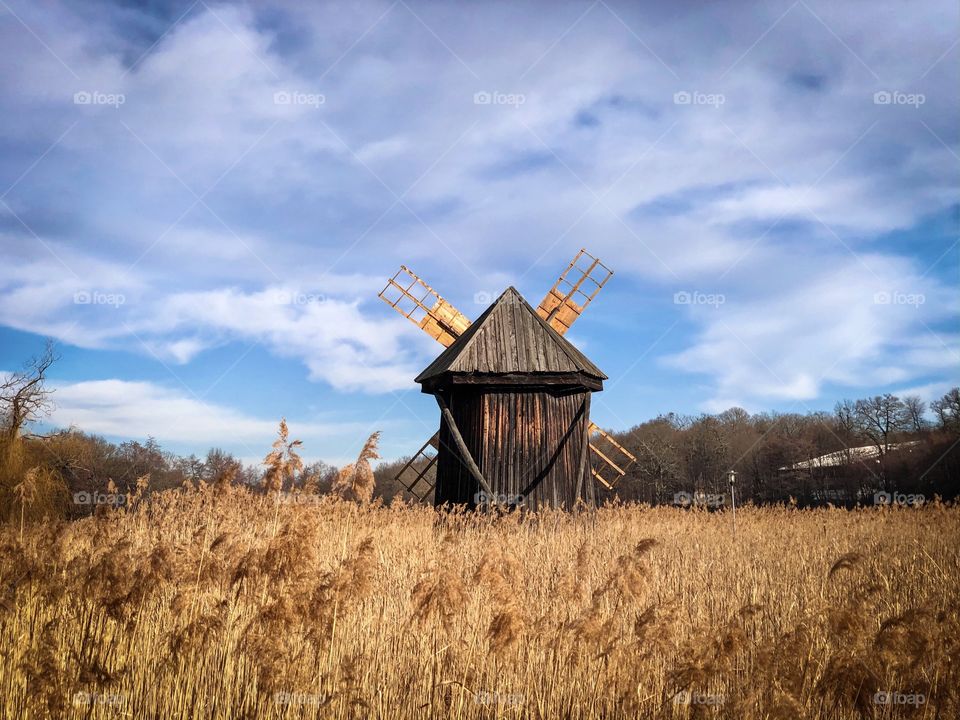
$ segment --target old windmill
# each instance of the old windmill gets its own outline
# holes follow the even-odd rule
[[[572,507],[579,501],[596,504],[595,481],[610,490],[636,458],[589,420],[591,392],[601,391],[606,376],[563,336],[614,273],[589,253],[581,250],[534,310],[512,286],[502,293],[474,323],[403,265],[378,296],[447,348],[417,378],[423,393],[434,394],[441,411],[441,426],[395,477],[416,498],[425,499],[433,489],[435,505],[462,504],[472,507],[494,503],[521,504],[527,507]]]

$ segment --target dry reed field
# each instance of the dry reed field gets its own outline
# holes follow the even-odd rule
[[[959,509],[934,503],[922,509],[798,510],[785,507],[738,509],[735,540],[729,513],[612,505],[593,512],[501,516],[442,514],[422,506],[377,507],[312,495],[259,494],[229,486],[203,485],[160,493],[77,522],[3,527],[0,548],[0,699],[3,718],[480,718],[495,717],[952,718],[960,716],[960,522]]]

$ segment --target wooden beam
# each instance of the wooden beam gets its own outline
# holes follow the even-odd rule
[[[609,483],[606,479],[595,470],[591,470],[593,476],[599,481],[609,490],[613,490],[613,485]]]
[[[378,295],[382,299],[394,309],[446,347],[450,346],[470,325],[470,320],[444,299],[430,286],[405,266],[401,265],[400,270],[388,282]],[[391,288],[399,294],[396,300],[392,300],[386,295]],[[400,303],[413,305],[408,312]],[[423,314],[421,318],[414,317],[418,312]],[[411,280],[409,285],[404,285],[407,278]],[[405,275],[401,282],[397,282],[401,275]],[[429,298],[430,306],[425,302]]]
[[[564,297],[562,301],[549,315],[546,319],[546,323],[550,323],[562,307],[566,305],[568,301],[572,301],[573,294],[580,288],[584,281],[593,271],[599,263],[599,259],[595,258],[587,271],[583,273],[576,283],[572,285],[571,289]],[[571,267],[574,265],[584,251],[581,250]]]
[[[590,448],[598,455],[609,465],[621,476],[625,475],[625,471],[619,467],[609,458],[595,446],[591,443]]]
[[[483,476],[479,468],[476,464],[460,433],[454,418],[446,402],[440,393],[436,393],[435,397],[441,410],[442,416],[445,419],[465,465],[472,475],[489,497],[494,497],[493,491]]]
[[[394,480],[400,483],[408,492],[419,500],[423,500],[423,496],[418,495],[414,490],[415,486],[423,477],[437,460],[438,455],[436,454],[431,458],[426,455],[424,451],[430,446],[438,450],[439,444],[439,431],[426,441],[402,468],[399,472],[394,475]],[[405,472],[412,467],[413,464],[422,457],[430,462],[418,473],[415,468],[416,476],[413,482],[409,485],[402,479]],[[432,485],[427,492],[433,489]]]
[[[590,422],[590,428],[591,432],[595,432],[599,434],[616,448],[623,454],[629,458],[631,462],[628,465],[636,461],[636,457],[610,435],[603,430],[593,422]]]
[[[574,504],[581,500],[581,495],[586,472],[586,466],[590,443],[590,427],[592,423],[589,420],[590,399],[591,395],[587,393],[584,400],[583,405],[585,416],[585,428],[582,440],[582,444],[575,495],[574,500]]]
[[[566,332],[592,301],[613,274],[613,272],[598,259],[582,248],[563,272],[537,308],[538,315],[553,329],[562,335]],[[577,262],[585,255],[592,261],[585,271]],[[591,293],[581,288],[588,279],[595,287]],[[567,279],[573,269],[580,275],[574,283]],[[592,276],[596,270],[598,274],[605,273],[602,279]],[[571,288],[565,292],[560,286],[564,284]],[[577,297],[578,294],[584,298],[581,302]]]
[[[448,385],[494,386],[509,388],[538,389],[536,388],[557,389],[603,391],[603,381],[582,372],[546,373],[481,373],[477,372],[466,374],[455,373],[448,371],[421,381],[421,392],[435,395],[439,388]]]
[[[421,501],[434,489],[435,485],[426,480],[425,476],[429,471],[437,462],[438,455],[434,455],[427,463],[424,467],[416,476],[413,481],[408,487],[408,492]],[[422,479],[427,486],[426,492],[422,495],[418,494],[414,489]]]

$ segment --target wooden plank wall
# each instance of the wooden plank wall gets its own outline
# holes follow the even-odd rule
[[[574,502],[582,449],[589,421],[586,404],[587,392],[499,391],[491,389],[459,388],[447,395],[447,401],[464,441],[494,492],[511,496],[524,495],[526,508],[535,509],[547,506],[571,508]],[[440,505],[447,503],[472,505],[479,488],[460,458],[446,423],[441,422],[436,503]],[[589,475],[582,484],[585,503],[595,504],[594,481]]]

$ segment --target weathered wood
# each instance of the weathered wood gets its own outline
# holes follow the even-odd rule
[[[443,394],[454,423],[444,416],[441,428],[441,448],[438,465],[436,504],[470,504],[478,484],[468,467],[453,435],[451,425],[455,424],[478,469],[496,495],[523,496],[523,504],[532,509],[548,506],[573,506],[588,417],[587,391],[561,393],[458,386]],[[588,503],[590,493],[580,492]]]
[[[405,266],[401,265],[400,269],[388,282],[378,296],[398,312],[446,347],[451,346],[455,341],[471,325],[470,320],[456,309],[452,304],[445,300],[431,287]],[[391,300],[391,296],[396,296],[396,300]]]
[[[508,495],[510,504],[522,504],[528,508],[571,507],[580,499],[591,505],[595,501],[594,482],[589,470],[589,393],[601,390],[605,375],[571,344],[547,324],[511,287],[417,378],[424,392],[435,394],[442,416],[434,498],[437,505],[473,505],[478,487],[491,496]]]
[[[546,321],[554,330],[563,335],[592,301],[613,274],[611,270],[584,249],[581,249],[540,303],[537,309],[538,315]],[[592,262],[586,271],[576,264],[584,255]],[[569,277],[572,272],[576,274],[572,280]]]
[[[593,475],[608,489],[613,489],[613,487],[619,479],[625,476],[627,469],[636,461],[636,457],[607,433],[594,423],[590,421],[588,429],[590,433],[597,433],[613,447],[626,460],[625,464],[622,468],[604,453],[591,443],[590,447],[601,459],[605,464],[613,469],[617,473],[617,477],[610,479],[605,478],[601,472],[594,470]]]
[[[584,480],[587,474],[587,459],[589,454],[590,438],[590,430],[592,423],[588,421],[585,425],[577,473],[576,488],[574,496],[574,504],[580,501],[583,489]],[[584,417],[589,418],[590,401],[591,397],[589,393],[584,397]]]
[[[440,407],[443,416],[447,423],[451,434],[461,455],[460,459],[464,462],[474,478],[488,495],[493,496],[494,492],[481,473],[479,468],[476,464],[470,451],[466,445],[449,408],[442,395],[439,393],[435,396]]]
[[[602,371],[546,323],[526,302],[512,286],[506,290],[460,337],[415,379],[419,384],[445,374],[493,373],[548,374],[579,373],[601,383],[606,377]]]
[[[566,388],[570,390],[588,389],[594,391],[602,390],[602,381],[581,373],[546,373],[538,374],[509,372],[501,373],[477,372],[464,374],[454,373],[445,373],[421,382],[422,392],[432,394],[439,389],[456,385],[491,386],[511,387],[528,390],[543,389],[554,389],[562,391]]]
[[[417,484],[426,474],[433,465],[437,462],[438,454],[435,454],[432,458],[426,455],[425,451],[427,447],[432,447],[439,450],[439,431],[426,441],[399,471],[395,474],[394,479],[406,488],[408,492],[419,500],[421,500],[432,490],[434,486],[430,485],[425,493],[421,494],[417,493],[414,489]],[[404,473],[421,457],[428,461],[426,466],[418,472],[415,470],[416,474],[414,480],[408,484],[403,478]]]

